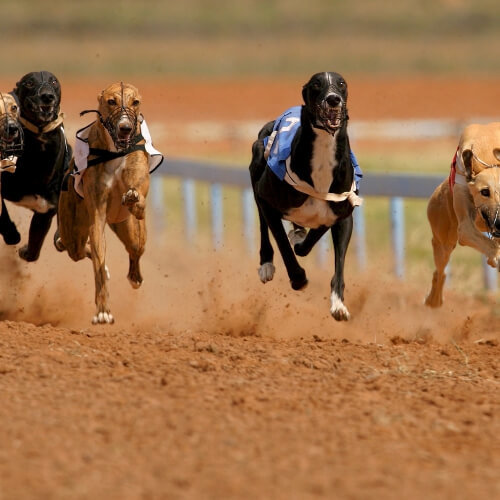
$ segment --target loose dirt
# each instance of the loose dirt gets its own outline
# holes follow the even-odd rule
[[[320,498],[491,498],[500,497],[500,392],[498,295],[476,298],[447,289],[444,308],[433,312],[421,305],[427,289],[418,283],[401,282],[382,271],[379,264],[363,273],[348,262],[346,281],[346,302],[354,319],[339,325],[328,314],[329,269],[306,265],[311,283],[301,294],[290,289],[280,260],[275,280],[263,286],[256,275],[257,259],[229,241],[220,253],[198,245],[186,250],[182,236],[169,227],[161,238],[150,230],[150,240],[143,260],[144,286],[138,291],[131,290],[126,280],[127,256],[108,233],[111,308],[118,322],[110,327],[92,326],[94,284],[90,261],[75,263],[53,250],[49,237],[38,263],[26,264],[17,257],[16,248],[0,247],[2,301],[0,317],[0,499],[59,499],[256,498],[297,499]],[[135,82],[143,93],[147,120],[172,124],[204,119],[266,119],[299,100],[302,81],[284,82]],[[358,79],[351,84],[351,118],[448,116],[489,116],[499,82],[389,81]],[[93,106],[98,91],[110,82],[63,82],[64,107],[74,130],[79,124],[76,112]],[[182,138],[169,144],[166,136],[157,146],[169,154],[182,155]],[[12,210],[26,235],[28,212]],[[215,146],[202,143],[197,155]]]

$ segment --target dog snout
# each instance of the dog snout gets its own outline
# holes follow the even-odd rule
[[[11,140],[18,138],[20,134],[20,130],[18,124],[13,122],[9,122],[11,123],[8,123],[6,129],[6,133],[7,137]]]
[[[325,100],[327,104],[331,107],[336,107],[340,105],[342,101],[340,96],[336,94],[331,94],[327,96]]]
[[[132,130],[132,124],[128,121],[123,121],[125,122],[120,122],[118,127],[120,132],[123,134],[129,134]]]
[[[40,99],[43,104],[47,105],[51,105],[55,102],[56,98],[55,94],[51,92],[47,91],[44,91],[40,93]]]

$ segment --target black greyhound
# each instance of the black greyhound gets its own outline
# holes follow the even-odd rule
[[[61,88],[58,79],[48,71],[28,73],[17,83],[13,93],[20,106],[20,121],[23,127],[24,137],[24,152],[17,162],[15,173],[2,173],[1,193],[2,199],[0,222],[0,231],[6,243],[11,245],[19,243],[21,237],[15,225],[11,220],[5,204],[4,199],[34,211],[30,224],[28,243],[19,250],[19,256],[28,261],[34,261],[38,259],[42,245],[51,225],[52,219],[56,213],[64,170],[71,156],[71,150],[67,143],[63,127],[63,116],[60,112]]]
[[[307,285],[306,273],[297,260],[296,256],[306,256],[327,230],[331,228],[335,254],[335,272],[331,282],[331,314],[337,320],[349,320],[350,314],[344,304],[344,262],[353,227],[352,209],[361,202],[357,195],[354,169],[347,130],[347,84],[342,76],[334,72],[316,73],[304,86],[302,92],[304,105],[289,109],[275,121],[267,123],[261,130],[252,148],[252,159],[249,169],[260,221],[261,239],[259,276],[263,283],[272,279],[274,274],[273,251],[269,235],[270,228],[281,254],[293,289],[300,290]],[[282,224],[282,218],[294,223],[294,230],[289,233],[289,240]]]

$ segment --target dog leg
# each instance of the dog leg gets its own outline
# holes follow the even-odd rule
[[[146,153],[139,151],[129,155],[126,165],[123,170],[122,175],[122,180],[125,190],[122,196],[122,205],[126,207],[135,218],[141,220],[145,218],[146,198],[149,188],[149,167]]]
[[[307,235],[303,241],[295,244],[294,247],[295,254],[299,256],[307,256],[310,252],[314,246],[319,240],[326,232],[328,230],[328,226],[322,226],[315,229],[310,229]]]
[[[140,287],[143,281],[140,269],[139,261],[145,250],[146,236],[146,226],[144,220],[138,220],[129,216],[125,221],[114,224],[110,224],[111,228],[123,243],[129,255],[129,271],[127,277],[132,287],[136,289]]]
[[[262,283],[265,283],[273,279],[275,271],[275,267],[273,263],[273,259],[274,251],[271,244],[269,236],[269,228],[260,206],[257,202],[259,216],[261,240],[260,251],[260,266],[258,271],[259,277]]]
[[[45,213],[39,213],[35,212],[33,216],[30,224],[28,244],[19,249],[19,256],[23,259],[29,262],[36,261],[39,257],[40,251],[46,236],[50,228],[53,218],[55,214],[55,210],[51,210]]]
[[[92,319],[92,324],[111,324],[115,322],[108,305],[109,295],[107,287],[107,280],[105,260],[105,247],[104,226],[105,214],[99,214],[95,223],[91,225],[89,233],[90,246],[91,250],[91,258],[94,270],[95,284],[95,295],[96,313]]]
[[[90,255],[93,266],[95,282],[95,296],[96,312],[92,319],[92,324],[110,324],[114,323],[114,318],[111,313],[108,305],[109,295],[107,284],[107,277],[105,261],[106,244],[104,231],[106,220],[106,200],[109,193],[107,186],[102,183],[94,170],[89,170],[86,184],[84,186],[85,203],[88,211],[90,224],[88,229],[90,249]]]
[[[71,176],[68,180],[68,185],[67,190],[61,192],[58,207],[58,228],[54,236],[54,243],[57,250],[62,251],[66,250],[72,260],[77,261],[90,256],[90,250],[88,246],[89,226],[90,223],[89,216],[84,200],[74,191],[74,180]]]
[[[447,245],[433,237],[432,241],[434,260],[436,268],[433,274],[431,289],[426,298],[424,304],[433,308],[441,307],[443,303],[443,290],[446,277],[445,269],[455,245],[451,246]]]
[[[447,180],[439,186],[438,186],[429,201],[427,209],[427,214],[433,235],[432,239],[433,255],[436,269],[433,274],[431,289],[425,299],[424,304],[434,308],[440,307],[443,303],[443,289],[446,278],[445,269],[449,261],[450,256],[457,243],[457,220],[454,214],[453,210],[451,194]]]
[[[344,298],[344,290],[345,286],[344,279],[344,271],[345,257],[352,233],[353,225],[353,219],[351,214],[350,216],[337,222],[331,229],[333,243],[335,256],[335,272],[331,282],[331,307],[330,312],[334,319],[338,321],[346,321],[350,319],[350,314],[343,302]]]
[[[17,229],[16,225],[12,222],[3,198],[1,204],[0,225],[0,232],[2,235],[4,240],[7,245],[14,245],[20,242],[21,238],[20,234]]]
[[[260,200],[262,210],[268,226],[272,233],[276,241],[286,267],[292,288],[295,290],[299,290],[304,289],[308,282],[305,271],[299,264],[291,247],[286,233],[281,220],[281,215],[274,209],[266,204],[265,200]]]

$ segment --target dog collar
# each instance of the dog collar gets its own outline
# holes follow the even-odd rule
[[[4,159],[0,160],[0,172],[8,172],[12,173],[16,170],[17,157],[13,156],[11,156]]]
[[[40,127],[32,123],[21,116],[19,118],[20,123],[28,130],[36,134],[42,134],[50,132],[54,130],[63,124],[64,118],[65,116],[63,112],[60,112],[57,118],[42,127]]]

